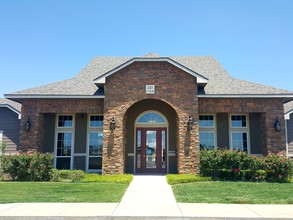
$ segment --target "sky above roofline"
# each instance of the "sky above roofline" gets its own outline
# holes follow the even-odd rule
[[[233,77],[279,88],[293,91],[293,76],[291,66],[293,62],[293,1],[289,0],[242,0],[238,1],[228,0],[192,0],[182,1],[176,0],[120,1],[110,0],[106,1],[56,0],[46,0],[42,1],[34,0],[11,0],[9,1],[0,1],[0,24],[1,28],[0,43],[0,74],[1,78],[0,97],[5,94],[74,77],[94,56],[127,56],[136,57],[152,52],[156,53],[162,56],[196,56],[206,55],[215,57],[228,72]]]

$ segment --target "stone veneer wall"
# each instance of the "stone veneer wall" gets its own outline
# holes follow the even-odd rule
[[[43,125],[44,121],[43,117],[43,113],[69,114],[84,113],[88,113],[103,114],[103,109],[104,103],[103,99],[26,99],[22,101],[22,116],[20,126],[20,148],[23,152],[30,151],[41,151],[43,143]],[[29,132],[24,132],[24,125],[27,121],[30,117],[31,124],[31,128]]]
[[[106,78],[106,82],[104,88],[105,93],[104,108],[104,132],[103,165],[103,174],[124,173],[125,165],[126,127],[125,129],[126,119],[125,114],[128,108],[138,101],[145,99],[158,99],[163,101],[170,105],[177,113],[177,124],[178,140],[177,147],[178,169],[178,173],[194,173],[198,172],[199,151],[198,146],[198,127],[195,123],[194,128],[191,132],[187,132],[187,123],[189,115],[198,120],[197,89],[197,85],[196,78],[176,67],[166,62],[136,62]],[[155,85],[155,94],[146,94],[145,89],[145,85]],[[109,129],[109,122],[114,117],[116,121],[116,129],[112,133]]]
[[[245,114],[254,112],[261,113],[262,140],[263,154],[273,153],[277,153],[284,152],[286,148],[285,135],[285,123],[284,118],[283,99],[264,98],[260,99],[252,98],[225,99],[199,98],[199,114],[208,113],[245,113]],[[282,128],[280,132],[276,132],[274,128],[274,124],[277,117],[280,122]]]

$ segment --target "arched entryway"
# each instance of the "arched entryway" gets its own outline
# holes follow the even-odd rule
[[[177,159],[176,155],[177,141],[177,115],[174,109],[168,104],[160,100],[150,99],[145,99],[134,104],[128,109],[125,115],[124,120],[126,127],[126,133],[125,137],[126,141],[125,152],[125,169],[126,173],[138,173],[142,174],[153,173],[177,173]]]

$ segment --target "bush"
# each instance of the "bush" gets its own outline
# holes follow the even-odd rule
[[[73,182],[79,181],[83,179],[85,176],[85,172],[81,170],[62,170],[52,169],[51,172],[51,176],[52,176],[51,180],[55,182],[63,181],[67,181],[69,180]]]
[[[206,181],[210,181],[213,179],[210,177],[206,177],[198,175],[190,174],[168,174],[166,177],[168,184],[172,185],[177,184],[186,183],[199,182]]]
[[[131,174],[119,174],[109,175],[91,174],[86,174],[85,178],[80,181],[85,182],[102,182],[119,183],[124,183],[128,184],[132,181],[133,177],[133,175]]]
[[[200,170],[201,174],[206,176],[210,176],[214,179],[228,180],[232,180],[236,181],[238,180],[249,181],[261,181],[282,182],[289,181],[291,177],[292,171],[292,162],[286,158],[275,155],[271,155],[263,157],[257,157],[253,156],[241,151],[233,150],[202,150],[200,153]]]
[[[53,168],[53,164],[54,154],[46,154],[36,153],[34,154],[30,154],[8,155],[1,155],[1,162],[3,173],[8,173],[13,181],[49,181],[51,178],[51,174],[50,170]]]

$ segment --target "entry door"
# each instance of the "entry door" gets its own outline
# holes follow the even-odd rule
[[[136,173],[166,173],[167,169],[167,162],[166,139],[166,128],[137,128],[136,133]]]

